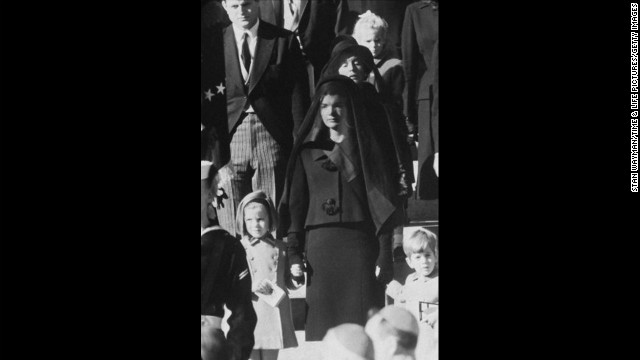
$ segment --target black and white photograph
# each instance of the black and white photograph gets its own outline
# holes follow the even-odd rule
[[[439,171],[438,110],[438,1],[378,1],[225,0],[202,2],[201,71],[201,260],[201,359],[273,360],[300,359],[438,359],[438,175]],[[231,254],[235,255],[233,263],[224,261]]]
[[[197,245],[191,237],[195,219],[196,83],[200,77],[201,163],[201,360],[441,360],[467,358],[625,358],[635,353],[635,246],[639,211],[637,167],[639,10],[637,2],[470,2],[430,0],[202,0],[199,13],[196,2],[63,3],[3,2],[1,14],[0,210],[0,358],[129,359],[189,359],[197,356],[195,326]],[[197,15],[200,19],[200,73],[197,69]]]

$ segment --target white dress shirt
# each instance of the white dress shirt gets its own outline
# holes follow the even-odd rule
[[[253,27],[247,30],[237,27],[233,25],[234,34],[237,46],[237,54],[243,78],[246,86],[249,82],[249,75],[253,72],[255,55],[256,48],[257,42],[257,33],[260,20],[259,18]],[[250,68],[248,73],[243,65],[242,56],[243,37],[246,32],[248,35],[248,41],[249,49],[251,56],[251,63]],[[248,113],[254,113],[254,110],[248,101],[247,103],[247,107],[244,111]]]

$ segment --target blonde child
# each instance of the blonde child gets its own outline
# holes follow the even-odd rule
[[[394,305],[405,308],[415,316],[419,324],[420,332],[416,349],[416,359],[431,359],[438,350],[438,307],[439,303],[438,288],[438,248],[437,237],[432,231],[421,228],[403,240],[403,249],[407,257],[406,260],[409,267],[416,271],[407,276],[404,286],[395,281],[389,284],[387,292],[395,301]]]
[[[398,117],[396,123],[398,134],[400,141],[406,141],[409,131],[408,124],[403,113],[403,95],[405,79],[402,61],[394,56],[393,51],[387,45],[388,23],[381,17],[368,10],[360,15],[358,20],[354,26],[353,37],[360,45],[368,48],[374,59],[374,63],[380,75],[385,91],[385,98],[394,108],[394,112]],[[406,173],[405,185],[409,190],[414,179],[410,149],[405,142],[401,160]],[[394,228],[393,245],[394,256],[401,261],[402,257],[401,245],[403,226]],[[375,76],[372,70],[367,81],[375,85]],[[404,207],[406,208],[406,201]]]
[[[353,36],[359,45],[363,46],[369,49],[374,58],[374,62],[381,76],[385,86],[391,95],[393,104],[402,110],[402,97],[404,86],[404,74],[401,60],[393,56],[393,51],[387,47],[387,40],[388,24],[384,19],[368,10],[359,16],[359,19],[354,26]],[[369,81],[373,84],[374,80],[372,71]]]
[[[263,191],[259,190],[249,194],[240,202],[236,219],[237,233],[242,235],[241,243],[245,249],[252,282],[253,304],[258,320],[254,333],[255,343],[251,356],[251,360],[277,360],[279,349],[294,347],[298,345],[296,340],[292,317],[290,300],[287,293],[287,288],[296,288],[290,280],[285,280],[287,272],[285,243],[271,236],[278,224],[277,213],[272,201]]]

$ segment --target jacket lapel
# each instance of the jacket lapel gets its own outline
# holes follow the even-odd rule
[[[243,87],[244,80],[243,80],[238,57],[238,52],[233,29],[230,24],[225,30],[224,35],[225,66],[228,78],[226,82],[228,87],[231,86],[236,87],[240,93],[244,92]]]
[[[301,0],[300,5],[299,13],[299,17],[302,18],[302,16],[308,3],[308,0]]]
[[[258,29],[258,37],[257,41],[253,67],[249,79],[249,88],[248,93],[251,93],[262,76],[270,60],[276,38],[272,36],[267,36],[265,28],[268,26],[265,22],[260,22]]]

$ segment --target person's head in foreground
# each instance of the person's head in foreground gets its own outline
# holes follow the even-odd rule
[[[258,190],[246,195],[242,200],[238,206],[238,211],[236,219],[237,233],[243,236],[249,236],[255,238],[262,238],[270,232],[274,232],[278,225],[278,218],[276,209],[272,201],[264,191]]]
[[[420,228],[407,238],[403,239],[403,249],[406,255],[407,255],[406,260],[409,267],[415,270],[417,275],[423,278],[437,276],[438,272],[438,245],[437,236],[432,232],[424,228]]]
[[[335,327],[328,330],[322,342],[322,360],[374,360],[374,351],[372,342],[362,326],[355,324],[347,323]]]
[[[354,27],[353,36],[359,44],[369,49],[374,58],[380,58],[383,54],[385,47],[388,27],[388,23],[384,19],[368,10],[360,16]]]
[[[418,323],[414,316],[407,310],[391,305],[385,307],[370,317],[364,329],[373,342],[375,353],[375,360],[408,359],[415,359],[415,350],[417,343],[419,331]]]
[[[206,332],[206,336],[201,336],[202,346],[201,353],[201,359],[204,360],[212,359],[217,360],[226,360],[230,358],[227,342],[224,334],[222,330],[209,327],[200,330]]]
[[[215,208],[212,203],[218,186],[217,169],[213,163],[208,161],[201,161],[201,230],[210,226],[217,224],[217,214]]]

